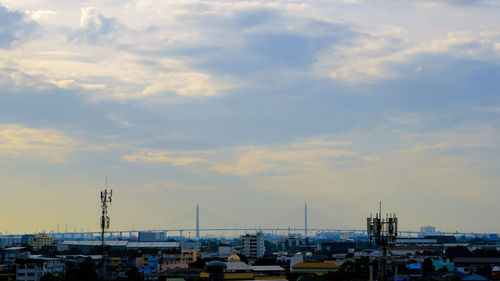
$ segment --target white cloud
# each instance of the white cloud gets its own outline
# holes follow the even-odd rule
[[[386,30],[368,33],[346,44],[335,45],[331,49],[320,54],[315,67],[320,74],[338,80],[342,80],[350,82],[368,82],[383,79],[393,79],[405,74],[399,73],[402,69],[396,69],[395,65],[416,64],[413,68],[415,73],[421,72],[423,68],[418,61],[418,57],[422,55],[438,55],[486,61],[499,61],[500,56],[494,54],[495,45],[500,38],[497,32],[487,30],[477,34],[465,31],[449,32],[445,38],[428,40],[421,42],[412,42],[410,37],[406,31],[400,28],[391,28]],[[407,75],[412,75],[408,71]]]
[[[327,141],[317,138],[298,143],[295,143],[272,146],[250,146],[225,148],[206,151],[157,151],[143,150],[133,154],[124,155],[123,159],[128,162],[161,163],[167,163],[176,166],[185,166],[202,164],[207,165],[213,170],[226,174],[232,174],[240,176],[250,176],[263,173],[297,172],[307,170],[323,170],[332,165],[357,164],[367,161],[373,161],[375,158],[368,156],[362,156],[355,152],[343,149],[339,149],[331,146],[345,146],[351,144],[348,142]]]
[[[69,152],[73,151],[79,147],[80,143],[76,140],[67,136],[63,133],[59,131],[51,129],[38,129],[26,127],[18,124],[0,124],[0,155],[15,155],[24,154],[24,156],[28,156],[32,154],[48,159],[54,162],[61,162],[65,161],[66,156]]]
[[[57,17],[59,13],[55,11],[51,10],[27,10],[26,13],[28,15],[34,20],[42,24],[52,23],[55,17],[56,18]]]
[[[120,35],[118,32],[120,27],[116,19],[112,18],[106,18],[100,13],[96,7],[81,7],[80,28],[76,32],[74,36],[76,40],[81,40],[90,43],[99,43],[108,42],[114,40],[116,36]]]

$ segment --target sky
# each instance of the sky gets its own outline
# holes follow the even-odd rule
[[[110,213],[112,230],[194,227],[194,209],[197,202],[202,209],[200,227],[258,226],[265,227],[303,227],[301,211],[306,201],[310,209],[309,227],[364,229],[367,216],[377,211],[379,201],[383,202],[383,212],[397,213],[402,229],[418,230],[420,226],[431,225],[442,231],[500,232],[498,221],[500,190],[500,5],[499,1],[460,0],[277,0],[273,1],[139,0],[0,0],[0,233],[46,232],[68,224],[69,230],[97,230],[99,226],[99,194],[107,178],[114,195]]]

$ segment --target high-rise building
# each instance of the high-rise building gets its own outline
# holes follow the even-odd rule
[[[247,256],[250,257],[259,258],[263,256],[264,256],[265,251],[264,236],[262,232],[257,232],[256,235],[251,235],[249,234],[242,236],[243,246],[242,253]]]
[[[36,236],[28,238],[28,245],[31,246],[34,251],[38,250],[44,247],[45,246],[52,246],[53,244],[53,238],[50,236],[46,234],[43,233]]]

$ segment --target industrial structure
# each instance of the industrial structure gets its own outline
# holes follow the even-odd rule
[[[108,204],[111,204],[112,200],[112,190],[108,191],[108,181],[106,177],[105,189],[101,192],[100,196],[101,202],[101,211],[102,211],[100,223],[101,229],[101,237],[102,259],[102,280],[106,280],[106,266],[107,260],[105,240],[105,231],[110,228],[110,219],[108,215]]]
[[[370,243],[374,240],[376,244],[380,249],[379,266],[379,280],[385,280],[387,268],[386,257],[387,259],[387,246],[395,243],[398,232],[398,219],[395,214],[386,215],[386,219],[382,218],[381,203],[379,201],[379,211],[373,219],[371,216],[367,218],[367,233],[370,239]],[[396,276],[397,274],[397,268],[396,270]]]

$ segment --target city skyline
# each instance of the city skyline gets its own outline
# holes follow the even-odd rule
[[[0,0],[0,213],[0,233],[34,232],[69,223],[73,227],[94,230],[99,228],[99,192],[108,176],[114,199],[110,209],[111,229],[147,229],[162,225],[193,208],[197,201],[202,208],[250,227],[267,222],[272,215],[289,214],[307,203],[314,210],[354,229],[365,229],[365,218],[383,201],[385,211],[399,214],[401,229],[418,230],[421,225],[433,225],[440,231],[500,233],[500,227],[495,222],[500,194],[500,4],[495,1],[442,1],[426,0],[404,1],[364,0],[305,1],[213,1],[191,0],[170,2],[149,0],[77,1],[45,0]]]

